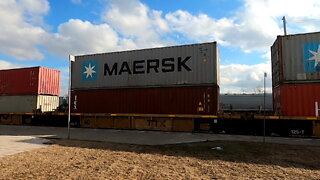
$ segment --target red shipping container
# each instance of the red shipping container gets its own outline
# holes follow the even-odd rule
[[[316,83],[312,84],[284,84],[277,86],[273,88],[273,94],[274,110],[277,115],[292,116],[316,116],[315,103],[316,101],[320,106],[320,83]]]
[[[76,90],[72,91],[72,97],[71,104],[72,112],[77,113],[133,113],[156,114],[216,114],[218,109],[219,86],[208,86],[204,87],[177,87],[147,88],[125,89],[88,90]]]
[[[32,67],[30,68],[11,69],[7,70],[0,70],[0,95],[40,95],[38,94],[45,95],[59,95],[60,87],[60,71],[47,68],[43,67]]]

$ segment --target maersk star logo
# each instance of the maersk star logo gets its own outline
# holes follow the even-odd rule
[[[83,73],[86,74],[86,78],[88,78],[90,76],[92,78],[93,78],[92,74],[97,72],[95,71],[94,70],[95,66],[92,66],[92,68],[90,63],[88,67],[85,66],[86,71]]]
[[[97,61],[89,60],[91,61],[84,61],[82,64],[82,80],[85,81],[95,81],[97,79],[98,69],[98,65]]]
[[[314,67],[315,65],[315,68],[319,65],[320,61],[320,46],[319,44],[317,52],[310,50],[309,51],[312,55],[313,53],[313,57],[312,57],[307,60],[312,61],[310,60],[315,60]]]
[[[310,43],[304,44],[304,63],[306,72],[320,72],[320,42],[316,42],[314,43]]]

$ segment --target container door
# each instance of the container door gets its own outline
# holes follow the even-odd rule
[[[218,99],[217,88],[213,87],[209,87],[207,88],[203,88],[201,97],[200,98],[198,103],[197,110],[199,114],[215,114],[217,113],[218,103]]]
[[[212,109],[213,109],[212,105],[212,101],[213,101],[215,100],[211,98],[214,98],[212,93],[213,91],[213,89],[211,88],[207,88],[204,95],[205,96],[204,99],[204,111],[205,109],[204,113],[207,114],[211,114],[213,113]]]

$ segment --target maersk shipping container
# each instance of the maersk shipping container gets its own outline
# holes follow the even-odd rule
[[[47,68],[43,67],[32,67],[28,68],[12,69],[4,70],[0,70],[0,96],[13,95],[36,95],[40,94],[45,95],[59,95],[60,85],[60,71]]]
[[[204,86],[196,87],[173,87],[151,88],[139,88],[129,89],[125,88],[121,89],[81,90],[75,90],[72,92],[71,109],[73,113],[134,113],[157,114],[216,114],[218,109],[218,103],[219,86]]]
[[[320,106],[320,83],[306,83],[302,84],[284,84],[277,86],[273,87],[273,92],[274,110],[277,115],[292,116],[316,116],[316,112],[315,103],[317,101]]]
[[[89,55],[75,56],[75,62],[72,63],[72,90],[107,89],[127,88],[138,87],[142,88],[151,87],[193,86],[203,85],[204,86],[219,84],[219,74],[218,70],[219,62],[217,44],[214,42],[208,43],[167,47],[137,50]]]
[[[282,36],[278,36],[271,48],[272,68],[272,75],[273,87],[283,83],[297,83],[302,82],[306,83],[319,82],[320,80],[320,31],[315,33],[311,33],[291,35]]]
[[[0,96],[0,112],[3,113],[28,113],[38,111],[45,112],[54,111],[59,105],[59,97],[57,96],[43,95],[23,95],[19,96]]]

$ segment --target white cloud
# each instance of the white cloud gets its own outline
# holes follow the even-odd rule
[[[33,24],[44,25],[45,25],[44,21],[43,20],[43,15],[45,15],[49,12],[50,8],[49,2],[46,0],[18,0],[19,5],[24,11],[24,16],[27,21]]]
[[[310,0],[306,1],[300,0],[284,0],[280,1],[274,0],[268,0],[266,3],[266,7],[271,13],[273,17],[281,17],[285,15],[288,23],[288,33],[295,33],[308,32],[319,31],[320,25],[320,19],[319,21],[320,13],[320,1],[318,0]]]
[[[260,57],[270,60],[271,58],[271,50],[270,48],[267,52],[266,50],[266,53],[262,54]]]
[[[253,92],[258,88],[263,88],[264,72],[267,72],[266,85],[268,88],[268,92],[272,91],[271,90],[271,61],[267,61],[266,63],[257,64],[253,65],[233,64],[227,65],[221,65],[220,68],[221,74],[220,72],[221,91],[222,93],[233,92],[245,92],[249,93]]]
[[[300,29],[304,32],[308,32],[318,30],[320,26],[319,20],[312,20],[312,17],[320,17],[320,2],[317,0],[304,1],[300,0],[285,0],[281,1],[277,0],[244,0],[244,5],[234,12],[234,16],[230,18],[225,18],[217,19],[210,17],[205,14],[193,15],[186,11],[178,10],[165,16],[169,25],[173,30],[182,34],[189,39],[197,42],[210,41],[216,41],[222,45],[239,47],[246,52],[248,52],[256,50],[266,52],[272,44],[277,35],[283,35],[281,17],[286,14],[291,29]]]
[[[300,0],[245,0],[243,9],[242,9],[237,13],[241,18],[245,22],[251,23],[259,28],[261,27],[262,34],[266,34],[268,33],[276,35],[283,34],[282,25],[282,16],[286,16],[289,28],[288,29],[294,31],[289,33],[298,33],[309,32],[313,30],[318,30],[320,26],[319,23],[314,22],[319,22],[320,10],[320,0],[307,0],[309,1]],[[281,31],[276,32],[277,29]],[[276,30],[276,25],[278,27]],[[299,29],[299,31],[296,30]]]
[[[45,58],[36,45],[40,45],[45,32],[41,27],[34,26],[31,22],[28,22],[28,18],[26,14],[29,14],[31,19],[37,15],[46,13],[48,10],[47,4],[43,0],[41,4],[40,1],[32,1],[22,0],[18,2],[14,0],[1,0],[0,3],[0,53],[13,57],[19,60],[28,60],[33,59],[37,60]],[[31,4],[31,2],[39,2],[37,3],[33,3],[34,7]]]
[[[297,30],[297,27],[304,30],[319,30],[319,23],[314,23],[310,17],[320,17],[320,3],[316,0],[305,1],[295,0],[285,0],[281,1],[273,0],[244,0],[243,6],[236,10],[233,17],[216,19],[202,13],[197,15],[192,14],[186,11],[178,10],[174,12],[163,15],[161,11],[151,9],[146,5],[137,0],[110,0],[111,4],[102,15],[103,20],[107,23],[97,24],[93,24],[87,21],[72,19],[60,25],[57,33],[52,34],[44,30],[45,24],[42,18],[50,11],[50,5],[47,0],[2,0],[0,3],[0,52],[20,60],[37,59],[45,58],[37,46],[42,45],[50,52],[63,56],[70,53],[93,53],[106,51],[130,49],[136,48],[157,47],[166,45],[177,44],[169,37],[179,36],[176,32],[181,34],[189,40],[197,42],[212,41],[218,41],[219,45],[240,47],[246,52],[257,50],[261,50],[266,54],[277,34],[282,34],[280,18],[286,14],[289,24],[288,30]],[[81,3],[81,0],[70,0],[74,3]]]
[[[139,48],[144,47],[151,47],[162,46],[168,43],[160,39],[162,35],[170,30],[168,25],[166,21],[161,17],[163,12],[154,10],[150,10],[147,6],[136,0],[113,0],[110,7],[106,11],[103,16],[104,20],[117,31],[126,38],[131,39],[136,43]]]
[[[243,6],[233,12],[234,16],[227,18],[213,18],[204,13],[196,14],[181,10],[166,14],[161,11],[151,9],[146,5],[137,0],[110,0],[111,3],[102,15],[103,23],[98,24],[78,19],[72,19],[61,24],[56,33],[47,32],[44,17],[50,10],[49,0],[0,0],[0,53],[13,57],[19,60],[40,60],[45,58],[39,47],[43,47],[46,51],[66,58],[68,54],[77,54],[107,52],[119,50],[155,47],[176,44],[170,37],[181,36],[185,37],[187,42],[218,41],[219,45],[239,47],[245,52],[256,51],[261,51],[264,58],[270,58],[270,47],[278,34],[282,34],[282,24],[281,19],[284,14],[288,19],[288,33],[318,31],[320,27],[320,22],[314,18],[320,17],[320,0],[310,0],[306,1],[300,0],[243,0]],[[221,73],[222,91],[228,91],[232,89],[250,91],[250,89],[262,86],[263,72],[267,71],[269,75],[268,80],[269,88],[271,83],[270,76],[270,62],[253,65],[234,64],[221,66]],[[10,67],[15,65],[0,60],[0,64],[4,67]],[[74,3],[82,3],[82,0],[70,0]]]
[[[62,56],[68,56],[68,54],[76,54],[74,55],[89,53],[98,53],[105,52],[113,50],[118,49],[119,44],[121,43],[116,32],[107,24],[103,24],[95,25],[87,21],[83,21],[78,19],[70,19],[67,23],[61,24],[58,28],[58,33],[48,35],[45,44],[48,50],[53,53]],[[129,41],[124,43],[129,46],[132,45]]]
[[[14,64],[7,61],[1,60],[0,61],[0,68],[1,70],[6,69],[11,69],[21,67],[20,65]]]
[[[277,24],[272,21],[266,17],[262,16],[258,17],[251,12],[241,13],[236,17],[231,18],[227,18],[215,19],[210,17],[205,14],[193,15],[185,11],[178,10],[177,12],[166,14],[166,19],[169,23],[170,27],[174,30],[184,35],[189,39],[197,42],[212,41],[216,41],[222,45],[229,46],[233,46],[242,48],[245,52],[249,52],[253,50],[265,50],[274,40],[277,34],[280,30],[277,25]]]
[[[205,14],[200,14],[197,16],[195,16],[186,11],[179,10],[173,13],[166,14],[166,19],[169,23],[170,27],[175,31],[179,32],[184,35],[189,39],[197,42],[210,41],[217,41],[223,44],[224,42],[222,39],[224,35],[225,31],[229,30],[233,25],[232,20],[225,18],[218,20],[211,18]]]

